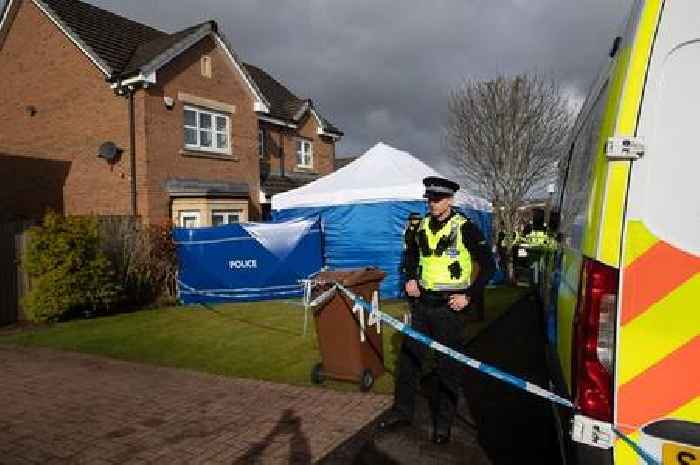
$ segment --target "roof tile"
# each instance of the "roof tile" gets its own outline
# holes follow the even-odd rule
[[[204,23],[170,34],[97,7],[79,0],[36,0],[48,9],[53,16],[77,39],[87,46],[88,52],[97,57],[106,67],[110,77],[126,77],[136,74],[143,67],[167,50],[198,31],[208,23]],[[244,63],[244,68],[270,105],[270,116],[296,124],[295,117],[305,105],[313,106],[311,101],[297,97],[290,90],[259,67]],[[342,135],[341,131],[317,112],[324,130],[333,134]],[[212,20],[211,24],[216,27]]]
[[[302,99],[293,94],[290,90],[259,67],[247,63],[243,63],[246,70],[270,104],[270,108],[269,115],[287,122],[297,123],[294,118],[306,103],[312,106],[312,102],[307,99]],[[325,118],[319,115],[324,130],[335,134],[342,135],[342,132]]]
[[[109,67],[112,74],[118,74],[123,71],[137,48],[149,42],[169,36],[168,34],[143,24],[131,20],[86,3],[76,0],[41,0],[61,22],[62,22],[89,47]]]
[[[293,121],[295,115],[305,102],[292,93],[288,89],[259,67],[247,63],[243,63],[246,70],[270,104],[270,116],[287,121]]]

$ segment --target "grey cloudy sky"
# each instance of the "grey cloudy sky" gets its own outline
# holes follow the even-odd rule
[[[215,19],[238,53],[244,60],[262,67],[300,96],[312,98],[323,113],[346,133],[337,150],[339,156],[360,154],[379,141],[407,150],[439,169],[446,167],[441,155],[441,127],[445,119],[446,100],[449,92],[465,78],[488,78],[500,73],[535,71],[548,74],[560,80],[571,95],[582,98],[601,64],[630,7],[631,0],[246,0],[88,0],[96,5],[169,32],[209,19]]]

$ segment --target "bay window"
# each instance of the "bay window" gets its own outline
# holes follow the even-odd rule
[[[198,210],[191,211],[179,211],[179,226],[183,228],[196,228],[200,227],[200,213]]]
[[[212,210],[212,220],[211,222],[212,226],[218,226],[222,225],[235,224],[240,222],[241,218],[242,210]]]

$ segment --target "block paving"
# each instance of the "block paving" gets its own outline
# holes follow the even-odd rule
[[[83,464],[100,465],[123,464],[309,464],[317,462],[390,407],[391,397],[371,394],[347,393],[217,376],[171,368],[152,366],[48,349],[0,346],[0,464]]]

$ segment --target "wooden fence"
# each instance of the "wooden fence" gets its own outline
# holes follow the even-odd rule
[[[34,224],[30,222],[11,222],[9,223],[0,223],[0,326],[12,324],[25,319],[21,308],[20,301],[28,287],[28,280],[21,267],[21,258],[27,244],[27,229]]]

